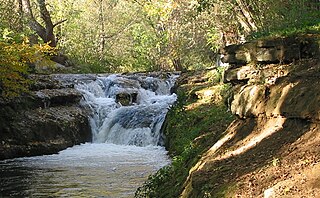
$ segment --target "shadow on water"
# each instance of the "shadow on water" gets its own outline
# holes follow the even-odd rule
[[[39,172],[50,173],[48,172],[53,172],[53,170],[41,169],[39,169],[31,167],[23,166],[24,165],[18,163],[13,160],[6,160],[0,162],[0,175],[1,173],[0,182],[0,195],[5,197],[8,196],[29,196],[32,194],[28,191],[39,181],[37,180]],[[45,180],[49,181],[50,177],[49,177]]]

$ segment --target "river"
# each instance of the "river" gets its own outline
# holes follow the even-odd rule
[[[108,197],[112,198],[133,197],[136,189],[144,183],[149,175],[155,172],[160,168],[170,163],[167,153],[163,146],[163,134],[161,134],[161,128],[168,110],[176,99],[176,95],[172,94],[170,90],[177,76],[168,74],[166,78],[151,77],[138,74],[134,75],[112,75],[101,77],[94,81],[78,84],[77,88],[85,95],[81,105],[91,110],[90,120],[93,138],[91,142],[69,148],[53,155],[19,158],[0,161],[0,197],[12,196],[17,197]]]

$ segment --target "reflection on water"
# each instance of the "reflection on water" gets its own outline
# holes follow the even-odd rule
[[[123,197],[133,197],[135,190],[145,181],[149,174],[153,173],[160,168],[169,163],[165,150],[161,147],[150,146],[144,147],[128,146],[109,144],[87,144],[76,146],[60,152],[59,154],[53,155],[23,158],[0,161],[0,197],[8,196],[23,197],[110,197],[114,198]]]

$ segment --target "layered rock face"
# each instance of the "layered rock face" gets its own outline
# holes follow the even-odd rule
[[[231,111],[240,118],[257,117],[265,116],[266,117],[275,117],[280,116],[288,118],[299,118],[318,122],[320,119],[319,115],[320,111],[320,82],[319,43],[318,38],[307,37],[303,38],[291,38],[259,41],[228,47],[223,51],[225,56],[225,61],[232,65],[225,71],[224,82],[230,82],[234,84],[234,96],[231,105]],[[247,58],[238,54],[250,54]],[[283,64],[265,64],[268,63],[275,63],[277,62]]]
[[[30,156],[55,153],[65,148],[91,140],[91,132],[88,120],[89,111],[79,105],[79,103],[83,95],[73,87],[79,81],[93,80],[95,76],[75,75],[42,75],[31,77],[34,82],[31,88],[31,92],[25,96],[11,101],[1,101],[0,110],[0,159],[4,159],[25,156]]]
[[[257,63],[286,63],[301,59],[316,57],[320,56],[319,45],[317,36],[311,35],[305,35],[303,36],[295,36],[283,38],[266,39],[249,42],[239,45],[231,45],[226,47],[221,50],[221,54],[224,54],[222,61],[230,64],[236,67],[245,65],[252,62]]]
[[[228,132],[236,131],[236,134],[248,136],[241,141],[231,141],[231,151],[224,156],[226,160],[241,153],[245,157],[250,158],[252,162],[257,164],[248,167],[257,170],[248,175],[242,176],[240,180],[244,183],[255,182],[257,186],[254,191],[249,187],[238,188],[234,193],[245,196],[281,197],[285,195],[299,197],[320,196],[320,192],[314,188],[312,183],[318,180],[320,176],[308,175],[310,171],[318,175],[320,166],[315,166],[320,160],[318,156],[319,150],[320,112],[320,50],[320,36],[311,36],[259,41],[230,47],[225,50],[225,60],[232,64],[225,74],[225,82],[231,82],[234,86],[234,95],[230,107],[233,114],[237,115],[240,119],[235,121]],[[262,175],[271,175],[275,170],[280,174],[287,175],[278,177],[274,175],[274,180],[270,181],[266,178],[254,179]],[[274,168],[264,168],[263,171],[258,169],[272,160]],[[309,182],[301,182],[300,175],[304,175]],[[275,155],[281,162],[281,166],[274,161]],[[301,161],[309,162],[305,166],[301,165]],[[284,188],[291,189],[287,192],[283,192]],[[246,129],[249,125],[252,129]]]

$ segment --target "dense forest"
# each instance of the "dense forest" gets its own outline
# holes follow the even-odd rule
[[[242,42],[264,36],[270,36],[285,35],[293,33],[319,31],[320,7],[318,0],[261,0],[257,1],[249,0],[192,0],[188,1],[178,0],[82,0],[78,1],[66,0],[1,0],[0,7],[0,80],[1,94],[8,97],[16,95],[25,89],[30,82],[26,79],[29,73],[39,73],[41,67],[52,65],[57,67],[56,61],[60,66],[53,72],[92,73],[173,70],[200,69],[214,66],[218,51],[221,46]]]

